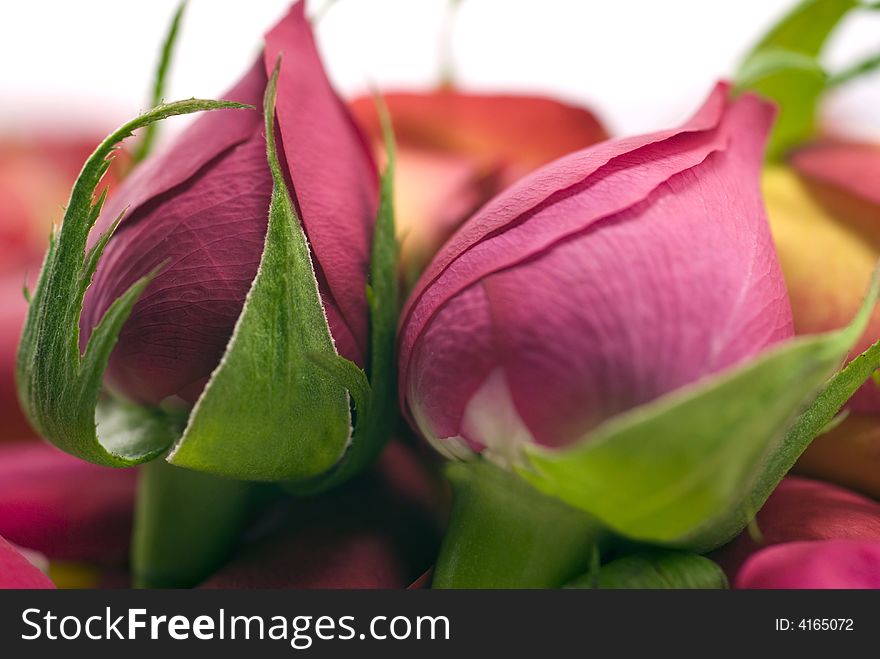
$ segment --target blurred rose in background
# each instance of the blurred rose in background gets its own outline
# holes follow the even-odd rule
[[[409,284],[414,282],[433,256],[464,220],[486,202],[518,179],[544,164],[607,138],[606,130],[594,114],[587,110],[548,98],[524,95],[490,95],[458,92],[450,87],[426,92],[381,92],[394,128],[398,151],[395,187],[395,209],[404,275]],[[374,97],[364,96],[354,100],[351,105],[356,117],[372,140],[379,157],[383,158],[381,128]]]
[[[876,183],[880,174],[880,145],[857,142],[827,136],[791,152],[786,164],[769,166],[764,175],[764,193],[772,230],[791,299],[796,332],[802,334],[828,331],[845,325],[861,304],[863,292],[880,257],[880,195]],[[798,464],[797,470],[803,474],[834,481],[875,497],[880,497],[880,388],[875,380],[868,380],[855,395],[848,406],[849,413],[839,426],[815,439]],[[880,311],[878,307],[864,334],[850,356],[855,357],[880,338]]]
[[[27,308],[23,290],[27,282],[32,287],[37,277],[53,223],[60,221],[72,186],[84,161],[103,136],[102,130],[63,133],[34,126],[28,132],[4,135],[0,126],[0,420],[0,440],[30,437],[34,435],[19,409],[15,390],[14,371],[17,345]],[[112,183],[114,174],[112,170],[108,181]]]

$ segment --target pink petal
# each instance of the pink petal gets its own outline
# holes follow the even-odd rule
[[[29,561],[2,537],[0,537],[0,589],[54,589],[54,585],[51,580]]]
[[[0,534],[17,545],[40,552],[52,560],[76,561],[104,565],[122,565],[128,559],[137,472],[131,469],[113,469],[95,466],[72,457],[41,441],[17,442],[0,445]]]
[[[875,204],[880,204],[880,192],[877,188],[876,182],[880,176],[880,145],[865,143],[858,143],[829,139],[800,148],[790,155],[790,162],[807,180],[836,187],[850,194]]]
[[[769,498],[757,516],[756,521],[762,540],[760,544],[755,542],[748,532],[744,532],[730,543],[713,554],[712,558],[722,566],[733,582],[741,566],[750,556],[768,546],[791,542],[835,539],[880,540],[880,503],[833,484],[794,476],[786,477]]]
[[[777,545],[761,551],[749,559],[740,571],[733,587],[741,589],[880,589],[880,541],[838,540],[795,542]]]

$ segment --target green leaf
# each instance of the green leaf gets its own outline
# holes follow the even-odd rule
[[[868,377],[875,366],[875,354],[856,361],[827,383],[865,328],[879,292],[876,272],[863,306],[850,325],[839,331],[793,339],[756,359],[613,418],[571,447],[557,451],[529,444],[525,450],[526,465],[517,471],[537,488],[591,514],[619,534],[637,540],[703,550],[718,545],[744,526],[757,510],[759,491],[776,485],[801,450],[829,422],[851,394]]]
[[[266,88],[264,106],[267,158],[274,182],[265,244],[260,266],[224,355],[192,411],[185,432],[168,457],[172,464],[221,476],[251,480],[301,480],[313,478],[330,470],[342,457],[348,445],[351,432],[351,416],[346,388],[327,376],[323,367],[313,359],[314,354],[337,356],[319,292],[307,239],[291,200],[277,154],[274,129],[274,110],[278,65]]]
[[[167,74],[170,67],[182,17],[187,5],[187,0],[182,0],[173,16],[161,50],[155,77],[151,100],[151,107],[163,103],[166,86]],[[142,161],[151,152],[157,136],[158,124],[153,123],[146,127],[133,156],[134,164]]]
[[[851,10],[863,6],[859,0],[802,0],[766,34],[752,50],[752,54],[766,50],[779,48],[815,57],[820,54],[828,38],[841,19]]]
[[[398,418],[396,352],[395,345],[397,324],[400,305],[399,298],[398,260],[399,248],[396,237],[393,203],[393,184],[395,168],[395,143],[389,116],[381,98],[377,97],[378,113],[382,124],[387,162],[380,183],[380,197],[372,244],[371,264],[367,296],[370,312],[370,333],[369,385],[365,381],[363,372],[356,365],[338,356],[335,364],[323,360],[326,373],[351,392],[356,404],[357,417],[351,443],[344,457],[333,471],[315,481],[294,489],[301,493],[315,493],[335,487],[359,472],[379,455],[394,430]]]
[[[841,19],[851,10],[861,6],[857,0],[803,0],[765,35],[745,59],[736,77],[738,91],[751,90],[775,101],[779,107],[779,115],[768,145],[768,159],[780,159],[790,148],[812,136],[814,132],[818,102],[826,86],[827,76],[818,59],[827,40]]]
[[[779,113],[767,145],[767,157],[771,160],[779,160],[794,146],[810,138],[815,131],[816,109],[820,98],[827,84],[828,76],[822,67],[812,58],[796,52],[779,49],[769,49],[756,54],[748,60],[741,70],[738,78],[737,91],[751,90],[777,103]]]
[[[633,589],[725,589],[729,586],[726,576],[721,568],[711,560],[698,554],[684,551],[657,548],[642,551],[619,558],[604,565],[595,574],[589,573],[569,583],[566,588]]]
[[[92,334],[83,354],[79,350],[79,327],[83,298],[101,254],[115,226],[106,232],[87,255],[87,238],[101,210],[106,190],[96,200],[94,195],[119,143],[135,131],[165,118],[199,111],[249,107],[237,103],[191,99],[161,105],[126,123],[108,137],[87,160],[73,188],[60,230],[53,233],[36,288],[32,296],[17,356],[16,377],[21,404],[32,425],[41,435],[66,452],[96,464],[122,467],[150,460],[162,453],[172,441],[172,431],[158,430],[152,438],[136,432],[116,435],[119,424],[96,424],[96,413],[104,370],[120,330],[138,297],[148,284],[154,273],[139,280],[111,305]]]
[[[875,53],[861,60],[841,71],[836,72],[828,79],[826,87],[831,88],[844,84],[852,80],[871,73],[880,67],[880,53]]]

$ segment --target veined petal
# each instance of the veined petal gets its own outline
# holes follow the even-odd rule
[[[440,439],[457,437],[474,446],[491,443],[460,422],[470,397],[501,370],[518,416],[538,443],[559,446],[582,436],[605,419],[733,365],[792,334],[790,310],[760,196],[757,177],[772,110],[753,96],[725,102],[726,88],[719,86],[696,118],[677,131],[599,145],[559,160],[528,177],[481,209],[446,246],[418,286],[405,314],[401,342],[401,395],[424,432]],[[444,378],[440,364],[467,365]]]

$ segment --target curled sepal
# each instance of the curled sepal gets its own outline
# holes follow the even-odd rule
[[[815,126],[815,116],[819,100],[828,83],[828,77],[818,58],[828,38],[841,19],[850,11],[862,5],[856,0],[803,0],[770,30],[745,58],[737,75],[737,89],[755,91],[775,101],[779,108],[779,114],[768,144],[768,159],[779,159],[788,149],[812,136]]]
[[[330,470],[341,458],[350,440],[351,418],[347,389],[328,377],[313,355],[329,359],[337,356],[319,292],[307,239],[286,186],[275,143],[275,99],[280,60],[266,88],[264,105],[267,157],[273,180],[267,232],[261,262],[224,355],[192,411],[185,432],[168,457],[171,464],[231,478],[270,481],[311,479]]]
[[[125,425],[96,423],[96,408],[99,403],[102,380],[109,356],[120,330],[138,297],[150,282],[151,274],[137,281],[111,305],[95,328],[83,353],[79,350],[79,329],[83,298],[102,253],[116,223],[87,251],[88,236],[101,210],[106,190],[95,200],[95,192],[109,165],[117,145],[135,131],[168,117],[206,110],[250,107],[238,103],[192,99],[160,105],[126,123],[102,142],[86,162],[73,188],[60,230],[54,232],[30,305],[18,352],[16,374],[18,393],[23,408],[33,426],[41,435],[66,452],[96,464],[123,467],[150,460],[163,452],[174,438],[169,425],[156,421],[162,427],[151,436],[136,432],[114,433]]]
[[[529,445],[525,450],[525,464],[517,471],[537,488],[595,516],[615,532],[633,539],[703,551],[717,546],[742,529],[810,440],[824,428],[852,393],[878,365],[876,353],[860,368],[849,367],[827,384],[865,328],[878,295],[878,276],[876,272],[862,308],[849,326],[833,332],[794,339],[741,366],[716,375],[612,419],[574,445],[560,451]]]

